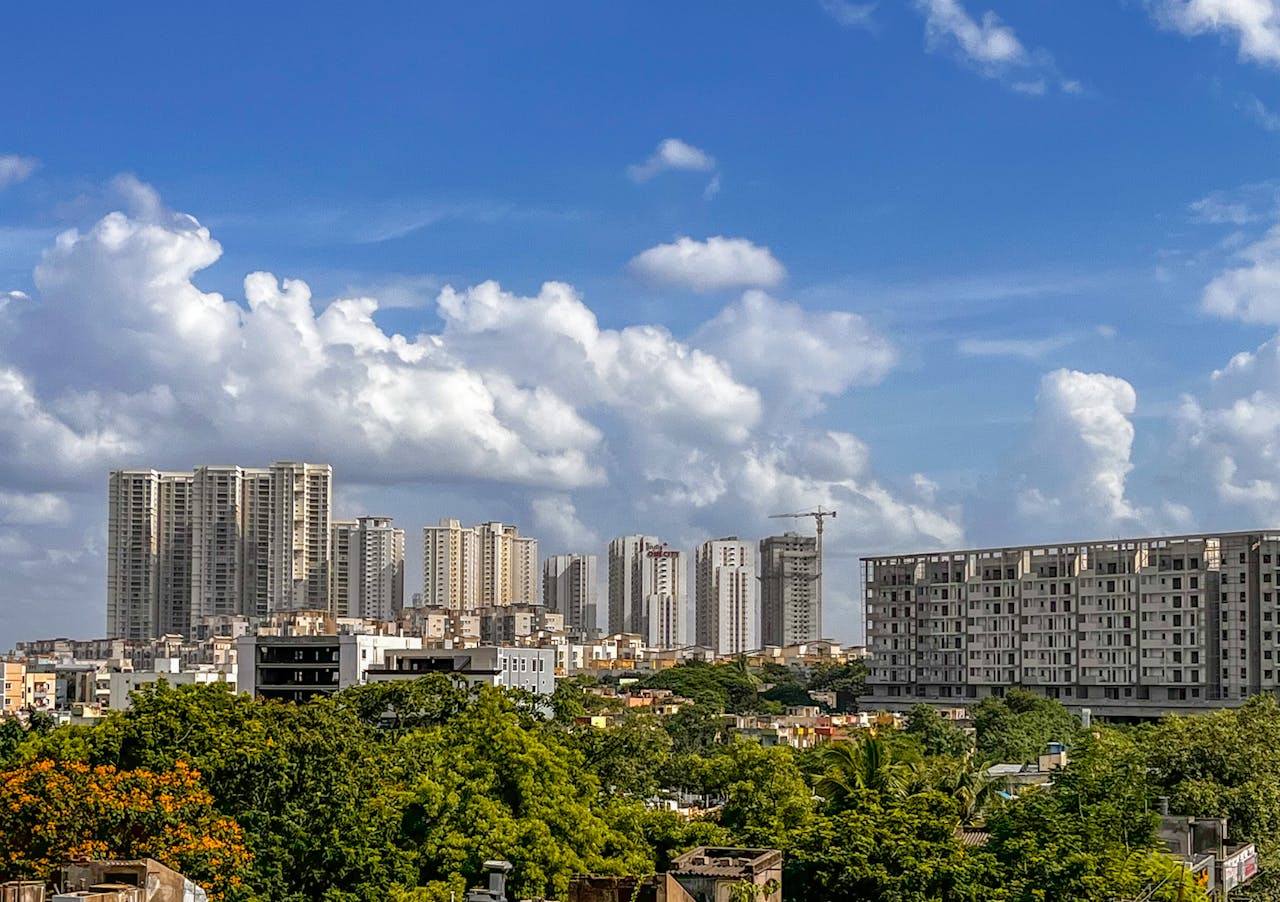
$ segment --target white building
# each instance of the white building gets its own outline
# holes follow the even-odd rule
[[[274,463],[270,469],[272,529],[270,546],[269,573],[273,609],[311,610],[328,608],[329,602],[329,567],[331,531],[332,466],[297,462]]]
[[[113,710],[126,710],[131,706],[130,693],[143,686],[155,683],[162,679],[171,686],[214,684],[225,684],[233,692],[236,686],[236,673],[232,668],[221,669],[212,667],[197,669],[183,669],[178,659],[161,659],[156,662],[156,669],[148,671],[118,671],[109,673],[109,684],[108,707]]]
[[[434,673],[443,673],[460,676],[472,684],[481,684],[510,689],[522,689],[541,695],[551,695],[555,690],[556,649],[501,646],[481,646],[467,649],[426,649],[406,651],[388,651],[384,665],[368,672],[368,682],[379,682],[416,679]]]
[[[577,636],[594,635],[597,629],[597,559],[595,555],[563,554],[549,557],[543,563],[543,603],[548,610],[563,614],[566,629]]]
[[[370,669],[382,667],[387,652],[422,648],[422,639],[417,637],[346,633],[340,635],[245,636],[236,640],[238,689],[256,696],[287,701],[305,701],[316,695],[330,694],[350,686],[363,684]]]
[[[814,641],[822,637],[822,613],[817,584],[820,572],[816,538],[789,532],[783,535],[766,538],[760,544],[762,644],[773,646],[785,646]]]
[[[686,618],[685,614],[688,600],[687,585],[687,566],[685,552],[668,549],[665,545],[647,548],[638,560],[641,579],[645,629],[643,633],[647,645],[656,649],[680,648],[687,644]]]
[[[330,606],[337,617],[354,617],[375,620],[394,620],[404,605],[404,531],[395,527],[390,517],[363,517],[355,520],[333,521],[330,575]]]
[[[759,648],[757,622],[760,614],[755,565],[756,550],[753,544],[729,537],[705,542],[697,549],[696,562],[695,594],[696,644],[712,649],[717,655],[737,655]]]
[[[645,551],[661,544],[655,536],[631,535],[617,538],[610,542],[608,553],[608,629],[611,634],[622,633],[643,633],[647,631],[639,562]]]

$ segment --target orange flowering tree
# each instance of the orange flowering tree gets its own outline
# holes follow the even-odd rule
[[[246,879],[253,862],[239,824],[217,812],[197,770],[179,761],[170,771],[125,770],[70,761],[56,762],[45,758],[18,769],[0,773],[0,880],[14,878],[49,879],[61,864],[73,858],[152,858],[178,871],[208,890],[211,899],[235,902],[253,897]]]

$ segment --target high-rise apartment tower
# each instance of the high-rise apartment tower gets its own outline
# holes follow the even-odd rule
[[[566,629],[579,635],[593,635],[597,628],[597,559],[595,555],[563,554],[545,558],[543,565],[543,604],[549,609],[563,614]]]
[[[816,538],[790,532],[767,538],[760,542],[761,608],[762,644],[773,646],[785,646],[818,640],[822,634],[822,612],[816,584],[821,564],[817,549]]]
[[[759,648],[757,624],[760,613],[755,561],[757,552],[753,544],[729,537],[705,542],[697,549],[696,562],[695,597],[696,643],[723,655],[739,654]]]

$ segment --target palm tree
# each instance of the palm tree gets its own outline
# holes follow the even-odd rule
[[[1002,778],[992,777],[984,767],[975,763],[972,756],[968,756],[941,775],[934,788],[950,796],[956,802],[962,825],[971,825],[980,820],[985,811],[1005,788],[1005,782]]]
[[[848,807],[863,792],[872,792],[895,799],[906,794],[912,769],[904,762],[896,760],[890,747],[880,738],[867,737],[854,741],[833,743],[822,748],[818,759],[824,770],[815,783],[815,792],[836,807]]]

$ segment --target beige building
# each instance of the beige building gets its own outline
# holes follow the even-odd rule
[[[1236,532],[942,552],[863,559],[868,643],[872,656],[868,684],[873,703],[908,704],[919,700],[961,702],[999,694],[1008,686],[1025,686],[1070,706],[1105,714],[1146,714],[1216,705],[1232,705],[1253,694],[1280,691],[1280,615],[1277,611],[1280,533]]]
[[[20,662],[0,660],[0,716],[12,716],[24,707],[25,691],[26,665]]]
[[[459,521],[443,517],[438,525],[424,527],[424,574],[422,600],[424,606],[468,610],[476,608],[538,603],[538,546],[535,538],[519,535],[517,527],[494,521],[464,528]]]
[[[759,647],[757,625],[759,614],[759,599],[756,576],[756,550],[753,544],[730,537],[705,542],[697,549],[695,587],[695,640],[698,645],[710,648],[718,655],[736,655],[754,650]]]
[[[269,572],[271,598],[275,609],[315,609],[328,607],[332,478],[332,466],[292,462],[274,463],[270,469],[272,530],[270,543]]]
[[[785,646],[815,641],[822,637],[822,615],[819,585],[821,562],[818,555],[816,538],[790,532],[767,538],[760,542],[761,619],[761,640],[764,645]]]
[[[426,607],[444,608],[452,610],[464,610],[474,608],[478,597],[479,566],[478,537],[474,528],[463,527],[457,519],[442,518],[438,525],[424,527],[424,579],[421,604]]]

